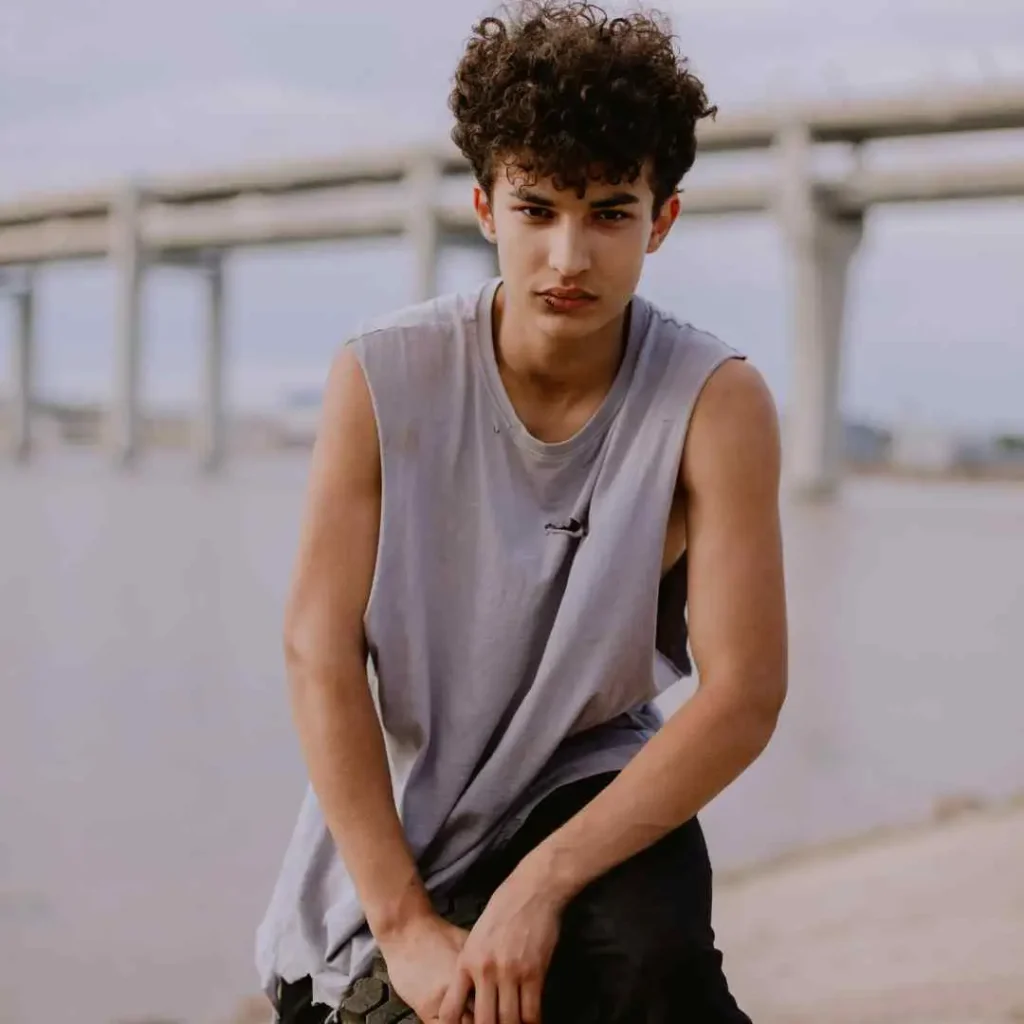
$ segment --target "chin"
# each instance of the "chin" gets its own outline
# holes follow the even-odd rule
[[[599,329],[605,322],[604,318],[595,316],[593,311],[587,317],[577,314],[569,315],[547,312],[541,314],[538,318],[539,327],[548,337],[569,339],[592,334]]]

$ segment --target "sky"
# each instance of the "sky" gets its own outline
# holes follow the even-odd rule
[[[342,153],[368,146],[442,137],[449,127],[445,102],[452,71],[473,20],[493,9],[475,0],[377,0],[181,0],[169,6],[119,0],[25,0],[0,7],[0,201],[30,192],[101,185],[130,175],[161,174]],[[850,283],[843,402],[851,415],[989,429],[1024,428],[1024,205],[1021,201],[872,211]],[[939,94],[980,83],[1024,81],[1024,4],[1013,0],[738,0],[673,0],[657,5],[671,16],[681,45],[724,115],[748,107],[799,100],[919,92]],[[288,388],[319,382],[337,342],[363,318],[410,300],[411,255],[397,242],[238,253],[229,264],[230,391],[236,406],[276,403]],[[642,287],[652,298],[749,353],[784,403],[788,386],[788,262],[775,225],[764,217],[681,221],[669,246],[648,263]],[[106,397],[113,386],[113,280],[108,266],[97,263],[47,269],[40,277],[41,387],[55,397]],[[163,268],[151,273],[146,295],[146,393],[154,404],[190,401],[198,374],[202,308],[199,283],[184,272]],[[874,159],[927,161],[982,156],[1024,158],[1024,132],[999,139],[892,145]],[[483,271],[473,253],[451,253],[445,258],[442,285],[463,288]],[[714,180],[717,164],[699,160],[693,179]],[[0,348],[11,333],[0,305]]]

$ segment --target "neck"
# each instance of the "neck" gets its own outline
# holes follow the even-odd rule
[[[493,329],[496,358],[503,377],[540,394],[571,399],[609,390],[617,374],[624,351],[628,309],[594,333],[566,339],[553,338],[529,325],[529,320],[508,300],[505,287],[500,285],[494,302]]]

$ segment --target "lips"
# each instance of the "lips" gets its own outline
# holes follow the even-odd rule
[[[581,289],[550,289],[541,293],[542,295],[560,300],[568,300],[572,301],[585,300],[592,300],[597,297]]]
[[[541,297],[549,310],[561,314],[567,314],[587,309],[594,304],[594,298],[587,296],[567,297],[554,293],[541,293]]]
[[[548,309],[558,314],[568,314],[586,309],[595,302],[597,297],[581,289],[550,289],[539,294]]]

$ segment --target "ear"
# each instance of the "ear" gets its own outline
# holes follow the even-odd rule
[[[673,193],[662,205],[653,222],[646,250],[647,255],[656,252],[661,246],[679,215],[681,206],[678,193]]]
[[[473,204],[480,230],[485,239],[493,245],[497,242],[496,230],[491,202],[482,186],[477,183],[474,187],[473,194]]]

